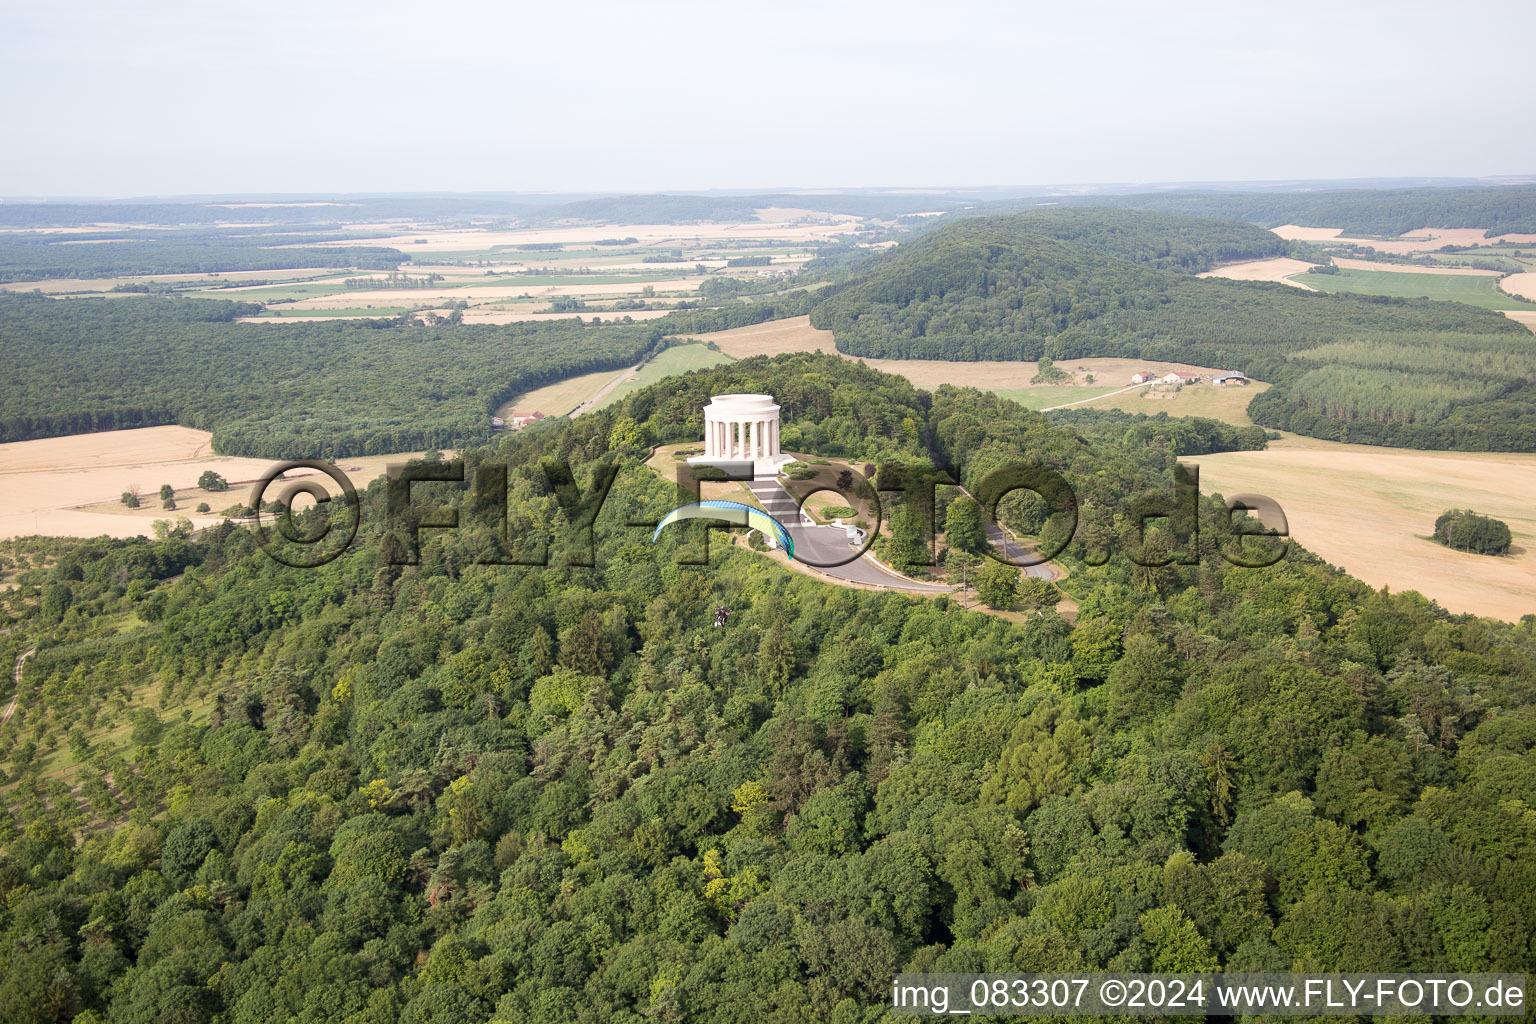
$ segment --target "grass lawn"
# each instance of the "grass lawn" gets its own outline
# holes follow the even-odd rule
[[[1536,310],[1536,303],[1527,302],[1506,294],[1497,288],[1497,279],[1491,276],[1440,275],[1349,269],[1336,274],[1315,274],[1293,275],[1293,279],[1319,291],[1352,293],[1409,298],[1420,297],[1445,301],[1454,301],[1493,310]]]
[[[617,386],[595,408],[600,409],[616,403],[629,394],[659,381],[666,377],[695,370],[703,369],[734,361],[732,357],[711,349],[703,344],[685,344],[667,349],[643,366],[640,371]]]
[[[1083,386],[1077,385],[1031,387],[1025,388],[987,388],[999,396],[1019,403],[1029,409],[1038,410],[1096,397],[1121,389],[1125,384]]]

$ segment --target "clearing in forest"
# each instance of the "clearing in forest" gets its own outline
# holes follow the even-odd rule
[[[1314,289],[1327,292],[1342,292],[1403,298],[1421,298],[1459,302],[1492,310],[1521,310],[1536,311],[1536,303],[1516,297],[1500,289],[1498,277],[1491,275],[1412,273],[1378,270],[1345,269],[1335,274],[1307,274],[1304,281]]]

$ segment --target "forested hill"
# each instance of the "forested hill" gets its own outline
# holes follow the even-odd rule
[[[853,355],[904,358],[979,359],[1038,359],[1049,341],[1073,329],[1103,334],[1094,322],[1120,310],[1150,311],[1170,302],[1187,277],[1221,263],[1289,253],[1292,246],[1267,231],[1245,223],[1126,211],[1060,210],[955,221],[867,259],[847,283],[812,312],[813,324],[834,331],[839,349]]]
[[[1344,236],[1397,236],[1422,228],[1478,228],[1493,236],[1508,233],[1536,233],[1536,185],[1514,185],[1322,191],[1302,193],[1222,193],[1174,192],[1091,199],[1093,205],[1147,210],[1210,217],[1236,218],[1272,227],[1285,224],[1342,229]]]
[[[1076,624],[1049,613],[1015,623],[936,601],[838,589],[716,540],[711,568],[681,567],[673,557],[696,540],[625,525],[671,507],[673,490],[638,465],[651,441],[697,435],[696,401],[676,402],[671,382],[628,397],[618,408],[502,439],[494,457],[510,465],[508,520],[527,543],[552,542],[549,568],[477,565],[498,529],[466,502],[458,531],[435,531],[418,567],[385,564],[382,487],[367,492],[360,541],[342,558],[314,571],[278,567],[233,526],[192,541],[51,541],[27,551],[19,588],[0,596],[15,631],[0,638],[8,659],[34,642],[13,719],[0,728],[5,810],[0,819],[0,1005],[11,1024],[417,1024],[682,1021],[864,1024],[882,1018],[893,971],[1532,971],[1536,912],[1536,627],[1448,615],[1415,595],[1381,594],[1297,552],[1270,570],[1235,570],[1210,551],[1200,565],[1139,569],[1118,555],[1096,569],[1068,550]],[[859,458],[915,458],[929,446],[971,473],[1010,460],[1048,461],[1080,488],[1090,544],[1131,531],[1125,500],[1169,485],[1173,457],[1148,423],[1132,445],[1076,434],[1006,401],[947,388],[934,395],[831,357],[750,359],[713,373],[741,388],[798,394],[784,428]],[[588,569],[573,563],[575,531],[537,467],[543,456],[568,457],[583,487],[606,459],[619,465]],[[698,397],[716,377],[683,384]]]
[[[0,283],[62,278],[105,278],[130,275],[189,274],[303,268],[329,268],[396,269],[411,258],[397,249],[364,244],[321,246],[319,242],[353,240],[368,233],[332,233],[258,234],[247,231],[220,230],[146,231],[29,234],[13,233],[0,234]]]
[[[0,294],[0,342],[12,386],[0,392],[0,441],[174,423],[211,431],[219,453],[278,459],[327,458],[439,448],[459,448],[491,439],[491,412],[515,394],[567,377],[633,364],[661,343],[662,329],[649,325],[584,326],[575,320],[494,326],[346,320],[329,323],[249,324],[232,322],[257,307],[220,300],[144,298],[52,300],[43,296]]]
[[[1126,210],[1067,209],[955,221],[867,259],[810,312],[813,325],[833,331],[839,351],[864,357],[972,360],[1117,356],[1155,358],[1236,369],[1276,385],[1249,409],[1256,422],[1328,438],[1413,447],[1479,450],[1529,450],[1536,445],[1536,379],[1529,374],[1529,332],[1495,312],[1453,303],[1320,294],[1278,285],[1195,278],[1194,274],[1218,262],[1289,252],[1287,243],[1250,224]]]

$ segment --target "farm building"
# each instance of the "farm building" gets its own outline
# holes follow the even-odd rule
[[[1135,385],[1147,383],[1157,380],[1155,371],[1145,370],[1133,374],[1131,378],[1131,384]]]
[[[1223,371],[1212,376],[1211,381],[1213,384],[1222,386],[1231,385],[1246,385],[1247,379],[1244,373],[1240,371]]]
[[[519,429],[544,418],[544,414],[540,410],[525,414],[514,414],[511,420],[513,429]]]
[[[1181,374],[1175,371],[1171,371],[1161,378],[1162,383],[1171,385],[1194,384],[1199,382],[1201,378],[1198,376]]]

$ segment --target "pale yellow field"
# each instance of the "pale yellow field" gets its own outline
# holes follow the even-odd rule
[[[797,352],[823,352],[836,355],[832,333],[810,327],[808,315],[763,323],[726,331],[692,335],[704,341],[712,341],[725,353],[737,358],[761,355],[771,356]]]
[[[1291,535],[1311,551],[1375,587],[1388,586],[1394,591],[1417,590],[1454,612],[1469,612],[1511,620],[1536,611],[1536,454],[1426,452],[1344,444],[1289,436],[1262,452],[1233,452],[1185,458],[1201,467],[1201,488],[1206,492],[1263,494],[1278,502],[1288,518]],[[1436,516],[1452,507],[1470,508],[1506,521],[1514,534],[1517,553],[1504,558],[1454,552],[1428,539]]]
[[[565,416],[591,398],[607,384],[630,373],[630,368],[622,371],[608,370],[567,379],[518,396],[497,409],[495,415],[509,422],[512,415],[541,411],[547,416]]]
[[[1289,275],[1304,273],[1313,265],[1304,261],[1287,257],[1277,257],[1269,259],[1248,261],[1230,264],[1199,274],[1201,278],[1219,277],[1233,280],[1278,282],[1309,290],[1307,286],[1298,281],[1290,280]]]
[[[504,324],[520,322],[535,322],[547,320],[574,319],[590,322],[595,319],[600,319],[607,324],[627,318],[636,322],[664,316],[673,311],[664,309],[652,310],[628,310],[616,312],[581,312],[559,313],[538,311],[538,306],[531,306],[523,309],[472,308],[464,311],[463,321],[467,323],[490,324]]]
[[[1510,275],[1501,281],[1499,287],[1508,294],[1536,301],[1536,272],[1527,272]]]
[[[1241,428],[1253,425],[1245,410],[1253,397],[1270,386],[1266,383],[1252,380],[1248,385],[1216,386],[1205,383],[1183,387],[1175,391],[1153,388],[1108,395],[1082,403],[1076,408],[1095,409],[1119,409],[1127,412],[1154,415],[1165,412],[1171,416],[1195,416],[1212,418]]]
[[[497,245],[552,243],[571,245],[588,245],[600,239],[635,237],[638,245],[654,245],[692,240],[759,238],[787,241],[810,241],[847,233],[856,223],[852,218],[835,219],[828,215],[826,221],[814,222],[801,218],[782,220],[686,224],[664,224],[588,225],[502,230],[421,228],[390,237],[368,240],[367,244],[397,248],[411,254],[485,249]],[[357,242],[339,241],[315,243],[319,245],[353,245]],[[824,215],[806,213],[807,217],[820,217]]]
[[[128,276],[93,279],[52,279],[35,281],[0,283],[0,290],[30,292],[35,290],[50,294],[58,294],[109,291],[120,284],[147,283],[174,284],[191,282],[214,284],[233,281],[273,282],[352,273],[344,268],[297,268],[293,269],[261,271],[235,271],[215,274],[207,273]],[[231,298],[236,297],[243,288],[231,288]]]
[[[1324,241],[1336,238],[1341,234],[1341,229],[1307,227],[1290,224],[1286,224],[1270,229],[1278,236],[1287,240],[1310,241]]]
[[[192,512],[199,501],[207,500],[214,512],[248,500],[250,485],[270,467],[270,461],[212,455],[209,433],[173,425],[0,444],[0,538],[33,535],[84,537],[107,535],[115,537],[152,536],[154,520],[185,516],[196,526],[216,525],[222,517]],[[420,453],[401,453],[344,460],[340,466],[359,489],[384,472],[386,465],[403,462]],[[195,487],[199,475],[211,468],[231,483],[230,491],[206,495]],[[158,488],[167,482],[178,492],[178,510],[161,509]],[[139,488],[142,507],[133,511],[118,503],[121,493],[135,487]],[[308,475],[308,471],[296,470],[289,477]]]
[[[1536,311],[1524,311],[1504,310],[1504,315],[1521,323],[1536,333]]]

